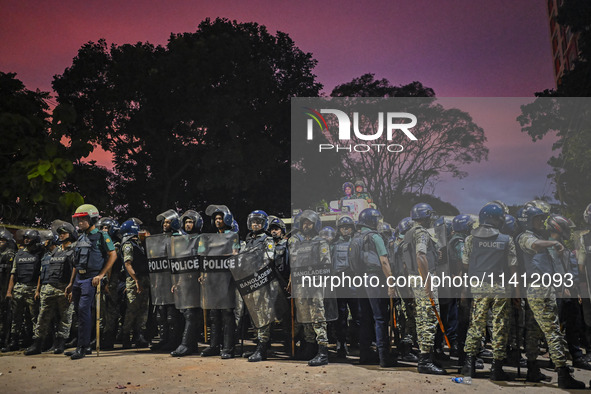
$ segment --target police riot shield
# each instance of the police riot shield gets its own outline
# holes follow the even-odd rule
[[[230,268],[235,265],[239,244],[238,234],[233,232],[226,233],[211,233],[203,234],[199,237],[198,254],[199,254],[203,272],[201,282],[202,304],[202,308],[207,309],[230,309],[236,307],[236,296],[235,287]]]
[[[269,265],[269,260],[265,259],[265,253],[264,244],[260,244],[260,246],[242,251],[238,256],[236,263],[233,268],[230,269],[236,284],[237,289],[242,297],[256,328],[260,328],[280,319],[287,311],[289,307],[287,299],[272,263]]]
[[[198,234],[190,234],[192,235],[175,236],[171,237],[171,245],[168,254],[170,261],[172,289],[175,307],[179,309],[197,308],[200,307],[201,289],[199,278],[201,274],[199,258],[197,254]]]
[[[173,294],[171,291],[172,286],[170,266],[170,262],[168,256],[168,250],[170,247],[171,236],[167,234],[150,235],[146,239],[146,245],[148,261],[151,293],[152,305],[165,305],[174,304]]]
[[[328,254],[328,250],[321,250],[328,247],[327,243],[316,240],[297,242],[290,247],[291,263],[291,274],[292,294],[296,307],[296,318],[299,323],[316,323],[336,320],[338,316],[338,311],[336,295],[330,290],[330,280],[325,283],[324,278],[329,277],[332,271],[331,261],[320,257]]]

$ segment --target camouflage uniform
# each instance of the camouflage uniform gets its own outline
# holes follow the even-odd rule
[[[69,337],[74,306],[68,300],[65,293],[65,290],[70,281],[73,265],[74,253],[70,246],[65,249],[63,245],[59,245],[54,251],[46,264],[42,263],[41,272],[40,306],[39,315],[34,330],[34,338],[44,339],[51,332],[54,319],[58,323],[55,337],[66,339]],[[52,271],[61,273],[61,278],[53,277],[50,280],[50,267],[53,267],[49,264],[62,264],[55,267],[61,267],[60,271]],[[54,255],[56,259],[52,259]]]
[[[400,307],[401,313],[400,325],[402,329],[403,341],[412,345],[412,344],[417,338],[415,314],[416,316],[416,304],[414,298],[409,298],[408,288],[403,289],[397,289],[398,294],[401,299]],[[404,269],[402,259],[398,257],[402,255],[403,239],[401,238],[396,238],[396,240],[390,244],[390,249],[392,257],[390,261],[393,276],[406,275]]]
[[[27,247],[18,251],[14,258],[11,273],[15,278],[15,284],[12,291],[12,297],[10,302],[12,313],[11,337],[14,339],[23,333],[24,329],[28,324],[33,329],[38,316],[39,304],[35,298],[36,287],[39,274],[39,270],[40,266],[36,268],[33,282],[27,283],[20,283],[17,273],[17,268],[20,252],[27,251]],[[28,312],[30,321],[24,322],[26,310]]]
[[[327,321],[326,322],[324,298],[295,298],[294,302],[296,309],[308,314],[313,323],[302,323],[303,328],[304,338],[306,342],[311,343],[317,342],[320,346],[328,346]],[[330,249],[328,243],[322,238],[317,236],[312,239],[314,241],[320,241],[320,255],[321,261],[327,261],[330,266]],[[302,241],[296,236],[289,238],[289,251],[292,261],[297,260],[297,244]]]
[[[73,309],[73,304],[69,302],[65,294],[65,289],[68,284],[53,285],[49,284],[45,284],[41,287],[40,296],[40,304],[38,320],[34,332],[34,338],[46,338],[52,328],[51,324],[54,317],[58,316],[58,324],[56,332],[56,337],[66,339],[69,337],[72,319]]]
[[[437,329],[437,319],[428,293],[424,287],[420,285],[420,281],[411,281],[411,285],[415,298],[417,318],[416,321],[416,329],[418,342],[421,353],[428,353],[432,352],[434,346],[435,336]],[[416,222],[411,229],[413,238],[410,242],[414,243],[414,250],[418,253],[422,253],[427,254],[428,245],[431,240],[430,235],[426,229]],[[433,300],[439,313],[438,291],[435,287],[432,291],[433,296]],[[411,256],[412,259],[416,260],[416,256]]]
[[[266,261],[265,265],[269,265],[272,264],[275,258],[275,244],[272,238],[267,236],[267,238],[263,241],[264,243],[265,256],[264,257]],[[272,323],[271,323],[257,329],[257,338],[260,343],[265,343],[269,342],[270,338]],[[266,235],[264,232],[253,237],[249,237],[246,242],[244,246],[245,248],[252,247],[253,243],[256,242],[256,238],[259,238]],[[255,313],[253,312],[249,311],[251,313]]]
[[[538,287],[540,288],[529,287],[527,290],[527,298],[530,309],[525,312],[527,314],[531,313],[538,325],[529,325],[525,343],[526,355],[528,361],[535,361],[539,353],[538,347],[540,338],[543,334],[548,344],[549,353],[552,360],[557,368],[566,366],[566,353],[565,355],[566,342],[561,332],[559,323],[555,289],[552,287]],[[530,255],[534,255],[537,253],[532,246],[534,242],[540,239],[533,232],[527,231],[518,238],[519,245],[523,252]]]
[[[488,311],[492,310],[492,340],[493,358],[496,360],[502,360],[506,358],[506,349],[509,334],[508,325],[509,312],[511,303],[509,288],[502,287],[498,284],[494,284],[491,288],[490,284],[483,284],[479,287],[471,290],[474,297],[472,316],[464,348],[466,355],[476,355],[480,349],[481,342],[484,336],[487,323]],[[517,263],[516,256],[515,245],[512,238],[508,237],[508,242],[506,258],[508,266],[516,267]],[[462,258],[463,264],[468,267],[472,253],[473,236],[471,235],[466,238]]]
[[[137,287],[135,282],[132,278],[128,276],[125,283],[126,287],[127,305],[125,317],[122,329],[124,339],[128,339],[133,329],[138,334],[145,331],[148,315],[150,281],[148,275],[142,275],[136,271],[135,274],[142,289],[141,293],[137,293]],[[134,248],[131,242],[125,242],[122,246],[123,261],[133,263]]]
[[[9,311],[10,305],[10,301],[6,296],[10,278],[10,272],[12,268],[15,252],[7,246],[5,250],[0,253],[0,343],[2,343],[7,336],[10,328],[10,315]]]

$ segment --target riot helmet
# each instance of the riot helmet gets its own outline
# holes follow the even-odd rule
[[[507,205],[503,202],[499,200],[495,200],[490,202],[489,202],[486,204],[485,205],[495,204],[501,207],[503,211],[504,214],[509,214],[509,209]]]
[[[269,230],[271,230],[275,227],[280,229],[283,236],[286,234],[286,226],[284,222],[280,218],[273,216],[269,216]]]
[[[536,229],[534,225],[534,219],[538,217],[544,218],[546,215],[542,210],[534,206],[531,205],[523,208],[522,215],[526,220],[525,229],[534,232],[540,232],[541,229]]]
[[[414,222],[411,217],[406,217],[399,222],[397,226],[397,231],[399,235],[404,236],[404,235],[407,231],[411,229],[414,224]]]
[[[393,234],[393,230],[390,224],[386,222],[380,222],[377,229],[379,233],[387,239],[391,238]]]
[[[166,211],[157,215],[156,220],[162,222],[163,230],[165,232],[171,231],[176,232],[181,230],[181,221],[179,215],[174,209],[170,209]],[[165,226],[169,226],[170,230],[165,229]]]
[[[516,218],[513,216],[505,213],[504,218],[504,222],[501,228],[500,227],[500,232],[507,235],[513,235],[517,232],[518,228],[518,224]]]
[[[527,202],[524,204],[524,208],[531,206],[535,207],[541,210],[544,214],[549,214],[551,210],[551,205],[547,202],[542,200],[536,199],[535,200],[531,200]]]
[[[222,216],[222,220],[226,228],[231,229],[234,219],[232,214],[228,207],[224,205],[212,205],[207,206],[206,211],[205,210],[206,215],[211,217],[211,224],[213,228],[216,228],[215,221],[216,216],[220,215]]]
[[[77,235],[75,228],[72,224],[61,220],[54,220],[51,224],[51,230],[59,236],[61,243],[66,241],[72,242],[76,241]],[[64,238],[60,235],[67,233],[68,237]]]
[[[32,245],[39,244],[41,241],[40,233],[36,230],[32,229],[27,229],[22,232],[22,239],[24,244],[27,245]],[[26,240],[30,240],[27,243]]]
[[[448,219],[447,219],[443,216],[441,216],[436,219],[434,223],[434,227],[438,227],[441,226],[445,227],[445,231],[446,237],[448,240],[451,236],[452,230],[452,221]]]
[[[563,240],[570,240],[571,233],[576,226],[572,220],[558,214],[550,214],[546,222],[546,229],[552,233],[559,233]]]
[[[203,220],[200,214],[194,210],[186,210],[181,217],[182,226],[184,231],[188,233],[201,233],[203,226]],[[191,230],[186,230],[186,225],[187,221],[192,222],[193,226]]]
[[[412,207],[410,214],[411,219],[415,221],[419,220],[430,219],[435,219],[435,212],[431,206],[426,203],[418,203]]]
[[[358,221],[360,226],[364,226],[374,230],[377,230],[379,222],[382,220],[382,216],[380,212],[376,209],[372,208],[366,208],[359,214]]]
[[[479,213],[479,221],[480,225],[489,225],[497,229],[499,229],[503,226],[504,222],[504,216],[505,214],[503,208],[499,204],[493,203],[489,203],[482,208]]]
[[[239,233],[239,226],[237,221],[235,220],[233,220],[232,224],[231,231],[235,233]]]
[[[319,235],[319,236],[323,238],[330,243],[331,242],[333,241],[336,236],[336,231],[333,227],[329,226],[325,226],[320,230]]]
[[[105,232],[112,238],[113,238],[117,235],[119,228],[119,223],[114,219],[110,217],[103,217],[98,220],[96,227],[100,230]]]
[[[474,221],[470,215],[465,214],[461,214],[454,217],[452,221],[452,230],[457,233],[467,234],[471,231],[473,227]]]
[[[312,233],[318,234],[322,227],[322,223],[319,214],[314,211],[308,209],[303,211],[298,218],[299,229],[305,233],[304,229],[304,225],[303,221],[306,220],[312,223]]]
[[[248,215],[247,220],[247,227],[249,231],[262,232],[267,230],[269,222],[267,213],[262,210],[255,210]],[[261,229],[254,231],[252,225],[256,223],[261,225]]]

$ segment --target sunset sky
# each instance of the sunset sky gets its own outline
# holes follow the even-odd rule
[[[396,85],[419,81],[435,90],[437,97],[532,97],[535,92],[554,87],[546,0],[493,1],[454,0],[443,2],[433,0],[395,1],[186,1],[104,1],[54,1],[0,0],[0,71],[15,72],[28,89],[50,91],[53,75],[62,73],[84,43],[104,38],[110,43],[121,44],[141,41],[165,45],[171,33],[194,31],[204,18],[223,17],[241,22],[256,22],[266,26],[273,35],[278,30],[288,33],[301,50],[312,53],[318,63],[315,72],[327,95],[337,85],[369,72]],[[499,198],[509,204],[522,203],[536,195],[552,194],[553,188],[546,176],[551,170],[545,163],[551,155],[551,139],[533,143],[510,117],[496,123],[494,114],[475,115],[475,121],[486,130],[490,152],[489,161],[464,168],[470,175],[462,181],[445,181],[436,186],[435,194],[466,212],[476,213],[485,202]],[[101,165],[109,165],[107,156],[95,155]]]

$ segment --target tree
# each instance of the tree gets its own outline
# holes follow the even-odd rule
[[[522,113],[518,118],[524,132],[528,133],[534,142],[543,138],[550,133],[556,135],[557,139],[552,148],[557,154],[547,161],[554,170],[548,175],[554,182],[556,188],[555,197],[560,201],[562,213],[570,217],[577,223],[582,223],[582,212],[590,201],[591,189],[591,165],[589,159],[591,152],[591,124],[590,101],[586,97],[591,96],[591,3],[583,0],[565,0],[558,13],[556,20],[562,27],[567,28],[578,37],[579,55],[572,70],[566,71],[556,89],[542,91],[535,94],[538,98],[531,104],[522,106]]]
[[[344,98],[344,103],[350,113],[355,112],[363,113],[363,109],[376,104],[376,97],[401,97],[397,104],[397,109],[415,114],[419,119],[412,132],[418,139],[410,144],[404,133],[395,134],[389,143],[401,145],[405,148],[401,152],[393,154],[384,149],[371,151],[361,154],[343,155],[342,172],[348,179],[363,179],[378,206],[386,216],[398,218],[408,216],[408,210],[400,208],[400,199],[413,195],[423,195],[427,189],[432,189],[442,174],[447,173],[460,178],[466,176],[461,166],[488,158],[488,150],[484,145],[486,139],[483,129],[476,125],[468,113],[455,109],[445,109],[437,103],[434,91],[418,82],[402,86],[393,86],[387,79],[375,80],[374,74],[366,74],[345,84],[337,86],[330,95],[334,97],[354,97],[354,100]],[[362,124],[364,135],[374,134],[378,126],[377,120],[365,119]],[[336,127],[329,127],[331,141],[337,141]],[[366,142],[352,135],[351,144],[362,144]]]
[[[0,127],[2,134],[0,141],[0,166],[4,169],[0,181],[0,200],[1,208],[0,217],[9,223],[29,225],[41,222],[45,224],[58,217],[68,218],[76,207],[84,201],[79,193],[64,190],[69,178],[74,172],[73,162],[66,149],[50,132],[46,100],[50,94],[45,92],[35,92],[25,89],[24,84],[16,78],[16,74],[0,72]]]
[[[253,209],[265,207],[272,213],[285,214],[289,212],[289,140],[290,98],[294,96],[317,96],[321,87],[311,72],[316,63],[309,53],[302,52],[285,33],[269,34],[263,25],[205,19],[194,33],[172,34],[166,47],[142,43],[107,46],[104,40],[84,45],[70,67],[54,78],[53,84],[64,121],[60,133],[92,151],[93,143],[114,154],[114,170],[118,177],[114,197],[119,203],[122,214],[141,216],[152,223],[156,214],[170,208],[201,208],[210,203],[227,204],[236,216],[243,217]]]

